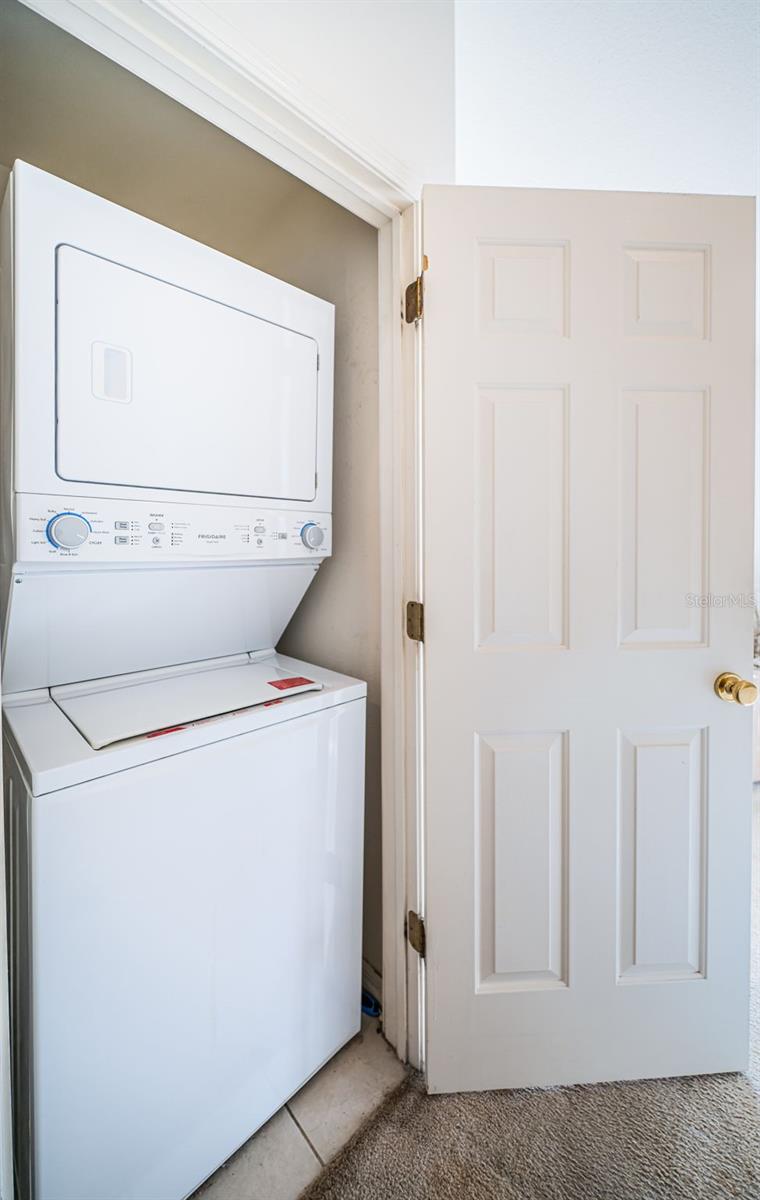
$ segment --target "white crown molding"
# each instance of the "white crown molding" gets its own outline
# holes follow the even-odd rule
[[[264,54],[206,0],[191,0],[190,4],[177,0],[142,0],[143,4],[162,14],[202,47],[213,50],[217,58],[286,109],[296,118],[307,124],[314,133],[325,136],[367,169],[392,186],[394,182],[405,179],[409,173],[401,161],[383,150],[347,122],[345,116],[330,110],[323,99]]]
[[[180,0],[21,0],[27,6],[376,226],[407,207],[419,195],[420,183],[405,165],[364,140],[321,100],[247,42],[204,0],[189,7]]]

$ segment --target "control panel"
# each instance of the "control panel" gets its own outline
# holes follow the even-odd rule
[[[16,501],[16,561],[21,562],[46,562],[74,559],[89,562],[129,563],[159,561],[238,560],[263,561],[328,557],[331,552],[331,515],[293,511],[141,502],[17,494]]]

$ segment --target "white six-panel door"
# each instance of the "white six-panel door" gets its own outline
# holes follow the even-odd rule
[[[433,187],[423,194],[423,249],[429,259],[423,325],[427,1002],[427,1072],[431,1091],[509,1087],[742,1069],[747,1057],[750,834],[750,712],[716,698],[712,681],[725,669],[752,678],[753,383],[753,201],[742,198]]]

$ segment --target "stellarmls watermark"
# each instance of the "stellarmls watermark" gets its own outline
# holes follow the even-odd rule
[[[760,608],[760,595],[754,592],[708,593],[691,593],[686,594],[686,603],[688,608]]]

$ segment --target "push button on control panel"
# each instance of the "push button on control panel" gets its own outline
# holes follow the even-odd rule
[[[164,524],[160,522],[150,522],[148,526],[149,530],[153,532],[163,532],[165,528]]]
[[[129,540],[127,536],[118,535],[114,537],[114,543],[118,545],[123,545],[128,544]]]

